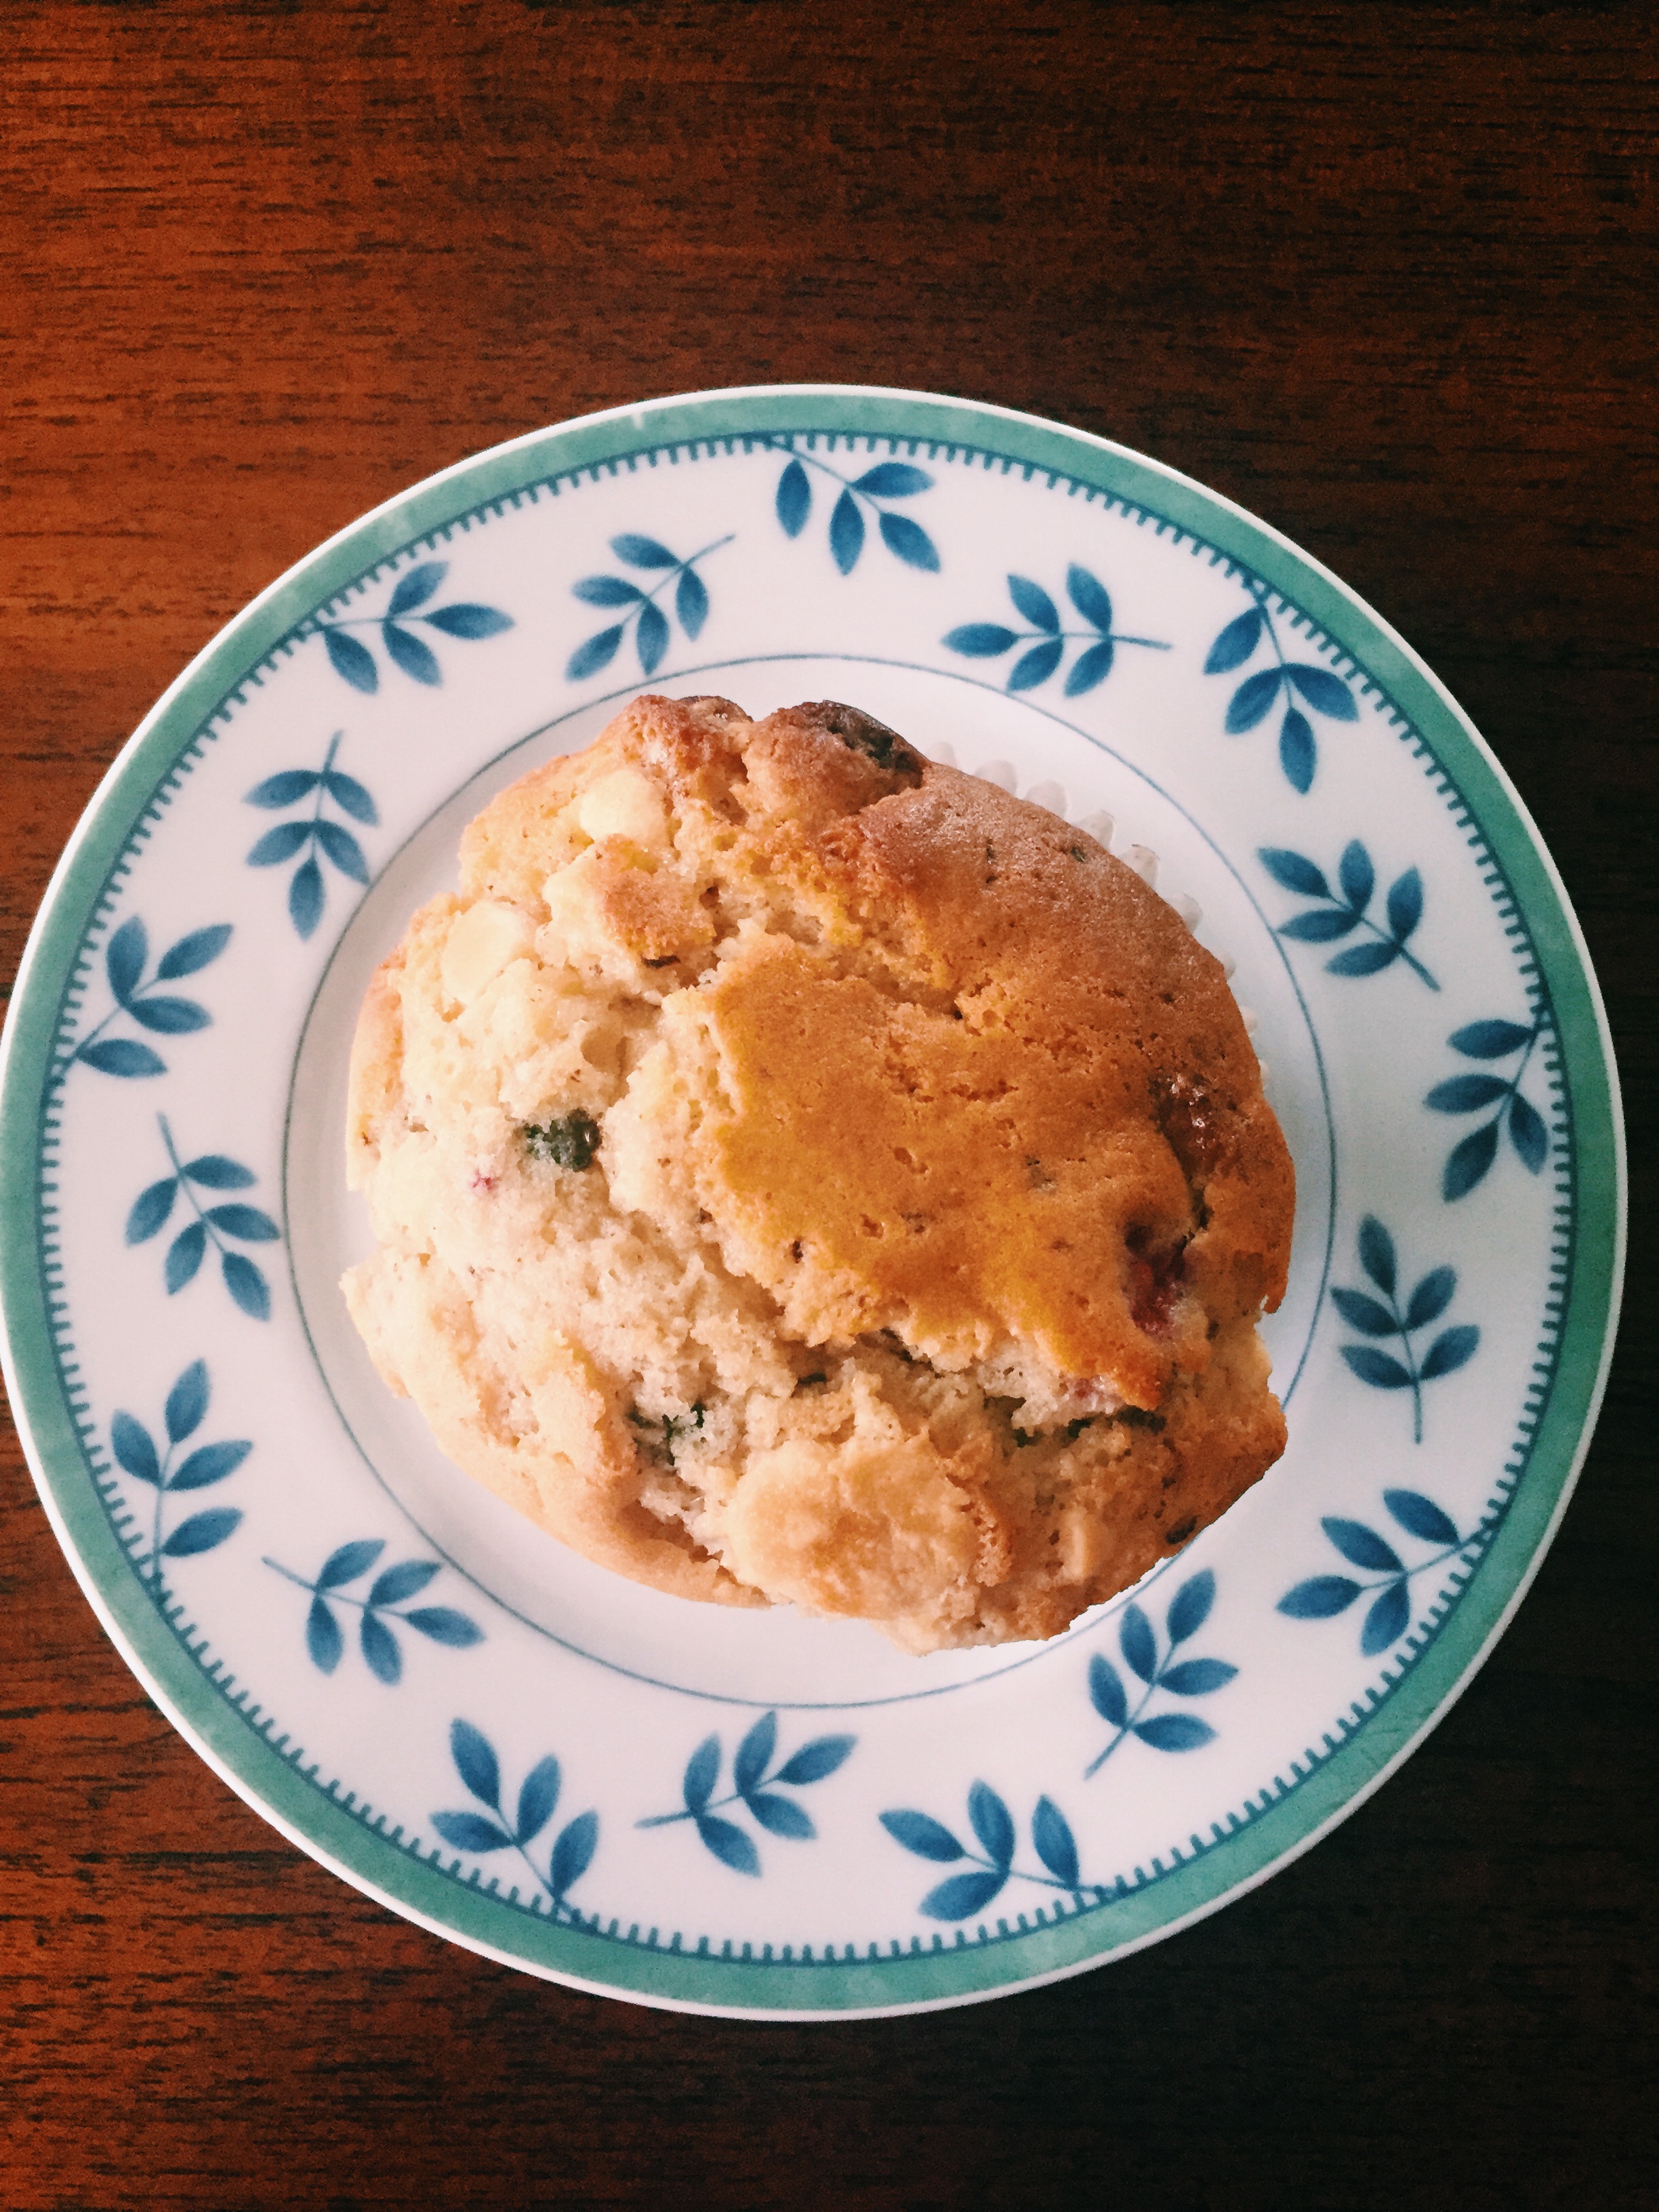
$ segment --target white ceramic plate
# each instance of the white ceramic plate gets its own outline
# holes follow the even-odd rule
[[[486,453],[399,497],[330,542],[252,605],[159,702],[96,794],[52,884],[11,1010],[3,1077],[7,1377],[53,1525],[101,1619],[162,1709],[240,1794],[311,1854],[410,1918],[495,1957],[580,1986],[684,2009],[808,2018],[917,2009],[1028,1987],[1156,1940],[1261,1880],[1353,1807],[1447,1707],[1514,1607],[1563,1508],[1597,1404],[1616,1302],[1623,1214],[1620,1122],[1606,1027],[1579,934],[1548,860],[1492,757],[1420,662],[1336,580],[1263,526],[1173,472],[1092,437],[994,409],[902,392],[812,387],[716,392],[585,419]],[[1268,1331],[1291,1435],[1284,1461],[1234,1510],[1139,1588],[1049,1645],[910,1659],[860,1626],[697,1607],[629,1586],[567,1554],[457,1474],[372,1373],[335,1286],[367,1236],[339,1171],[345,1054],[363,985],[418,902],[449,881],[460,827],[495,790],[551,754],[581,746],[638,690],[727,693],[750,711],[837,696],[1080,819],[1103,810],[1236,969],[1299,1173],[1291,1290]]]

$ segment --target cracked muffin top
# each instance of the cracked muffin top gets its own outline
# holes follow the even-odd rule
[[[368,1195],[378,1252],[345,1283],[355,1318],[388,1382],[412,1395],[449,1455],[587,1557],[678,1595],[869,1618],[910,1649],[1052,1634],[1188,1539],[1266,1470],[1285,1439],[1255,1324],[1284,1292],[1293,1200],[1292,1166],[1221,968],[1137,874],[1059,817],[931,761],[858,709],[822,702],[750,720],[724,699],[636,699],[589,750],[532,773],[493,803],[465,833],[459,892],[423,908],[370,988],[354,1053],[348,1144],[350,1180]]]

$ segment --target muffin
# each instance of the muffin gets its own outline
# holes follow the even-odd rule
[[[639,697],[586,750],[529,774],[465,832],[459,890],[424,906],[370,987],[352,1054],[349,1179],[368,1198],[377,1250],[343,1282],[352,1316],[387,1384],[412,1398],[453,1461],[588,1559],[678,1597],[868,1620],[909,1650],[1050,1637],[1190,1540],[1267,1470],[1285,1440],[1255,1324],[1284,1292],[1294,1197],[1292,1165],[1221,967],[1140,878],[1077,828],[980,780],[933,763],[866,714],[826,702],[750,720],[726,699]]]

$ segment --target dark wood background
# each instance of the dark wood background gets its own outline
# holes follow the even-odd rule
[[[265,1828],[168,1730],[104,1640],[57,1551],[9,1430],[0,1499],[0,2202],[33,2208],[617,2205],[1252,2208],[1649,2206],[1656,2193],[1651,1950],[1655,1409],[1644,1371],[1654,1301],[1655,778],[1654,64],[1651,8],[969,5],[28,4],[11,0],[0,46],[3,966],[9,975],[53,859],[104,768],[155,694],[258,587],[365,507],[474,449],[582,410],[672,391],[773,379],[900,382],[1030,408],[1143,447],[1244,502],[1331,564],[1421,649],[1482,726],[1545,830],[1587,930],[1620,1036],[1637,1170],[1632,1314],[1595,1449],[1559,1541],[1498,1652],[1423,1751],[1350,1823],[1265,1888],[1164,1946],[1051,1990],[921,2020],[787,2027],[698,2021],[571,1994],[472,1959],[362,1901]]]

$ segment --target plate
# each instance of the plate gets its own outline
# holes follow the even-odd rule
[[[223,1778],[295,1843],[398,1912],[495,1959],[586,1989],[693,2012],[819,2019],[948,2006],[1071,1974],[1164,1936],[1263,1879],[1356,1806],[1449,1706],[1514,1609],[1565,1505],[1602,1387],[1622,1256],[1622,1142],[1607,1027],[1580,935],[1549,860],[1493,757],[1421,662],[1340,583],[1265,526],[1171,471],[1094,437],[1000,410],[903,392],[802,386],[707,393],[585,418],[491,450],[398,497],[329,542],[252,604],[160,701],[101,785],[53,878],[13,1002],[3,1061],[6,1376],[52,1525],[98,1613],[154,1698]],[[836,696],[1109,836],[1233,967],[1299,1171],[1293,1279],[1268,1334],[1291,1437],[1282,1462],[1229,1514],[1128,1595],[1048,1644],[908,1658],[866,1626],[699,1607],[629,1585],[569,1555],[457,1474],[372,1373],[336,1286],[368,1236],[340,1173],[344,1062],[364,983],[419,901],[451,881],[459,829],[507,781],[591,738],[639,690],[729,694],[750,711]]]

